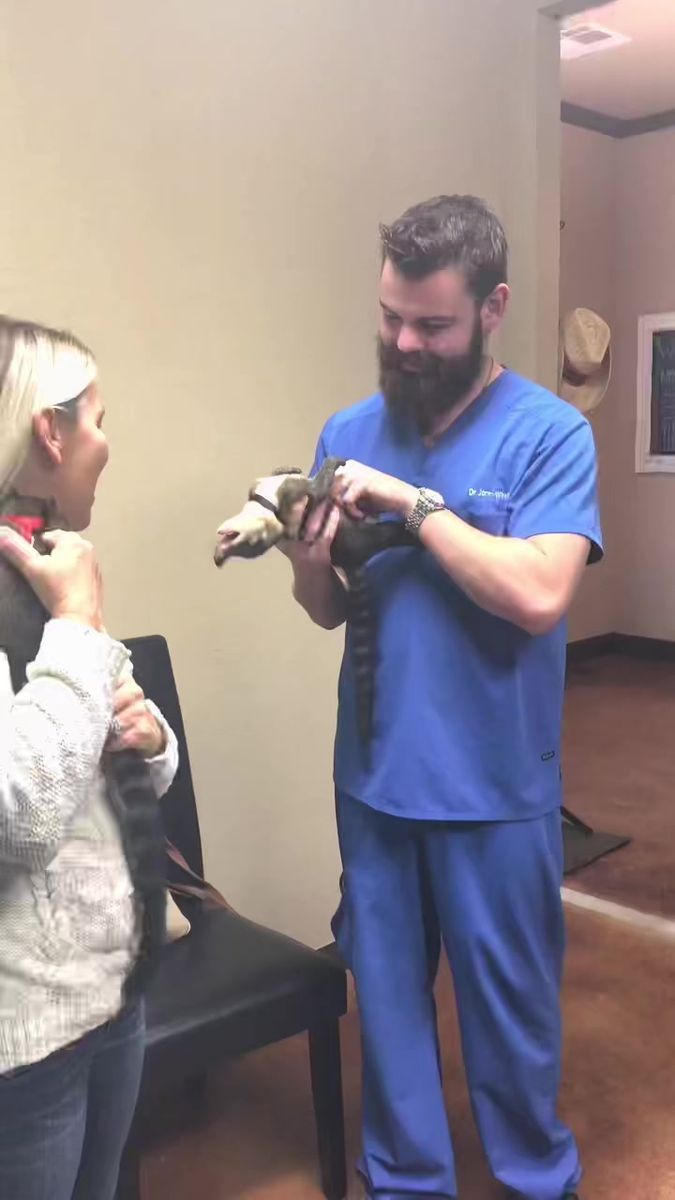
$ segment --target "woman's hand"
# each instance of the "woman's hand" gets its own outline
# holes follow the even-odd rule
[[[20,535],[8,527],[0,527],[0,551],[24,577],[52,617],[73,620],[103,631],[103,584],[99,565],[92,545],[76,533],[60,531],[45,532],[41,537],[52,550],[49,555],[41,555]]]
[[[114,752],[130,749],[138,750],[145,758],[155,758],[164,751],[166,744],[165,731],[148,707],[142,690],[133,678],[126,678],[118,684],[115,696],[113,726],[105,749]]]

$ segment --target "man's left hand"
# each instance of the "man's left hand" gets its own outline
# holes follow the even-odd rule
[[[149,709],[143,691],[131,677],[120,682],[116,690],[114,708],[114,717],[115,725],[106,745],[107,750],[117,752],[128,749],[136,750],[149,759],[159,755],[165,750],[166,742],[164,730]]]
[[[336,472],[332,491],[333,497],[348,514],[355,519],[362,519],[366,516],[381,513],[392,513],[406,519],[412,511],[416,503],[418,492],[415,487],[399,479],[369,467],[357,461],[350,460]]]

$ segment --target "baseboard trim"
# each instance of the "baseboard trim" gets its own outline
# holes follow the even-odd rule
[[[675,641],[612,632],[569,643],[567,647],[567,661],[569,666],[581,663],[609,654],[617,654],[645,660],[675,662]]]
[[[569,665],[587,661],[607,654],[620,652],[619,647],[619,635],[612,633],[607,633],[569,643],[567,647],[567,661]]]
[[[669,640],[623,634],[618,636],[618,646],[619,652],[625,655],[637,658],[664,661],[675,661],[675,642]]]

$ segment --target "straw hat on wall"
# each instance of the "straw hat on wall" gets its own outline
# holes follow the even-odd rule
[[[605,395],[610,381],[612,364],[611,333],[609,326],[599,315],[586,308],[577,308],[566,314],[561,323],[559,350],[559,395],[583,413],[589,413],[599,405]]]

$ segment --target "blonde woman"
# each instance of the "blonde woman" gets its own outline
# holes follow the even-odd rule
[[[130,747],[146,758],[152,786],[159,797],[169,787],[177,766],[176,738],[134,682],[125,647],[104,631],[102,580],[92,547],[78,535],[88,525],[98,483],[109,456],[93,354],[73,336],[0,316],[0,508],[10,494],[16,529],[0,528],[0,553],[31,586],[23,600],[37,596],[47,612],[41,642],[17,685],[16,668],[0,648],[0,1197],[15,1200],[113,1200],[120,1160],[137,1099],[144,1049],[143,998],[127,984],[138,956],[143,918],[132,878],[129,832],[112,798],[101,763],[105,750],[115,764]],[[21,517],[23,503],[31,514],[39,500],[53,500],[65,529],[43,534],[49,554],[39,554],[29,541],[35,527]],[[10,585],[17,578],[6,564],[0,572],[0,647]]]

